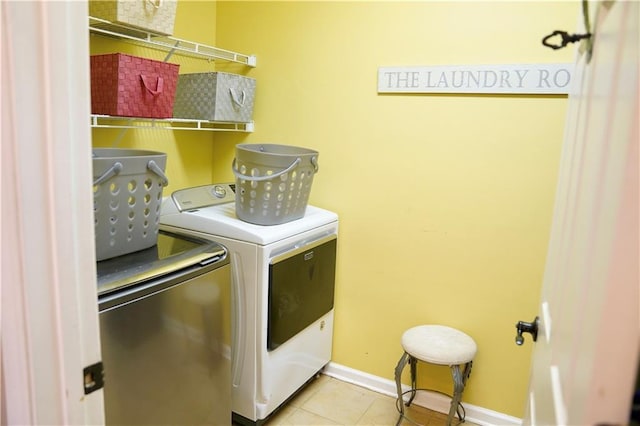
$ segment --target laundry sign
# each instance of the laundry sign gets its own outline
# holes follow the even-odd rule
[[[573,70],[573,64],[519,64],[485,65],[429,66],[394,67],[379,67],[378,72],[378,93],[463,93],[506,94],[567,94],[570,87]]]

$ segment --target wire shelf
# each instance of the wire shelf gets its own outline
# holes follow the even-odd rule
[[[91,127],[96,128],[142,129],[181,130],[223,131],[238,132],[254,132],[254,122],[243,123],[235,122],[217,122],[204,120],[171,118],[163,119],[114,116],[91,114]]]
[[[223,60],[243,64],[250,67],[256,67],[257,60],[255,55],[247,55],[198,43],[169,36],[160,35],[134,28],[129,27],[98,18],[89,16],[89,31],[96,34],[124,39],[130,42],[150,47],[169,52],[167,59],[174,53],[178,53],[182,55],[187,56],[202,58],[210,60]]]

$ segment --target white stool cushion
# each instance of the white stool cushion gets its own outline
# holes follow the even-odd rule
[[[402,347],[408,354],[422,361],[442,365],[457,365],[464,364],[473,360],[477,350],[477,346],[474,340],[466,334],[460,331],[450,327],[438,325],[422,325],[411,328],[403,333],[402,340]]]

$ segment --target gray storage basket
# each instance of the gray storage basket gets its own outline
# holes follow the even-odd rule
[[[255,79],[235,74],[220,72],[208,72],[204,73],[180,74],[178,78],[173,114],[173,118],[185,118],[215,121],[248,123],[252,121],[256,83]]]
[[[169,183],[164,173],[166,165],[166,153],[131,149],[98,148],[93,150],[93,170],[94,214],[96,249],[96,256],[99,261],[152,247],[158,242],[159,218],[163,187]]]
[[[272,144],[237,144],[236,149],[236,156],[233,162],[232,168],[236,178],[236,215],[243,221],[260,225],[277,225],[304,217],[314,175],[318,170],[318,152],[310,149],[291,146]]]

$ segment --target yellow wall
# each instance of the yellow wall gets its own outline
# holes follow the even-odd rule
[[[458,327],[474,337],[480,347],[464,400],[472,404],[514,416],[522,417],[528,378],[531,346],[517,347],[514,342],[516,320],[531,320],[536,314],[548,237],[567,98],[547,96],[377,95],[377,70],[379,66],[572,62],[571,51],[553,51],[540,45],[541,38],[555,29],[574,28],[581,3],[569,2],[217,2],[217,42],[220,47],[257,55],[259,65],[248,74],[258,80],[255,111],[256,131],[248,136],[223,135],[214,144],[215,181],[232,180],[230,165],[235,142],[273,142],[314,148],[320,152],[320,170],[313,183],[311,203],[340,213],[340,224],[333,361],[390,380],[401,351],[399,340],[403,330],[420,323],[440,323]],[[427,371],[435,379],[418,384],[451,392],[451,380],[447,368]]]
[[[119,147],[136,146],[168,152],[169,192],[182,187],[233,180],[230,166],[236,143],[274,142],[318,149],[320,169],[314,181],[310,203],[338,212],[340,223],[333,361],[390,380],[401,351],[399,340],[403,330],[420,323],[442,323],[460,328],[474,337],[480,347],[464,400],[471,404],[515,416],[522,417],[528,379],[531,346],[515,347],[515,321],[532,319],[537,312],[567,100],[560,96],[386,95],[377,95],[377,70],[379,66],[572,62],[570,50],[554,51],[541,46],[540,39],[555,29],[574,29],[580,2],[396,2],[244,2],[208,2],[179,0],[175,36],[257,56],[258,68],[216,63],[215,69],[245,74],[257,79],[254,133],[163,132],[155,130],[127,131]],[[452,384],[447,369],[420,369],[433,379],[418,384],[449,392]],[[92,53],[126,51],[128,44],[92,37]],[[120,130],[93,130],[94,146],[112,146]],[[182,72],[210,70],[213,65],[181,58]],[[164,54],[136,48],[135,52],[162,59]]]

